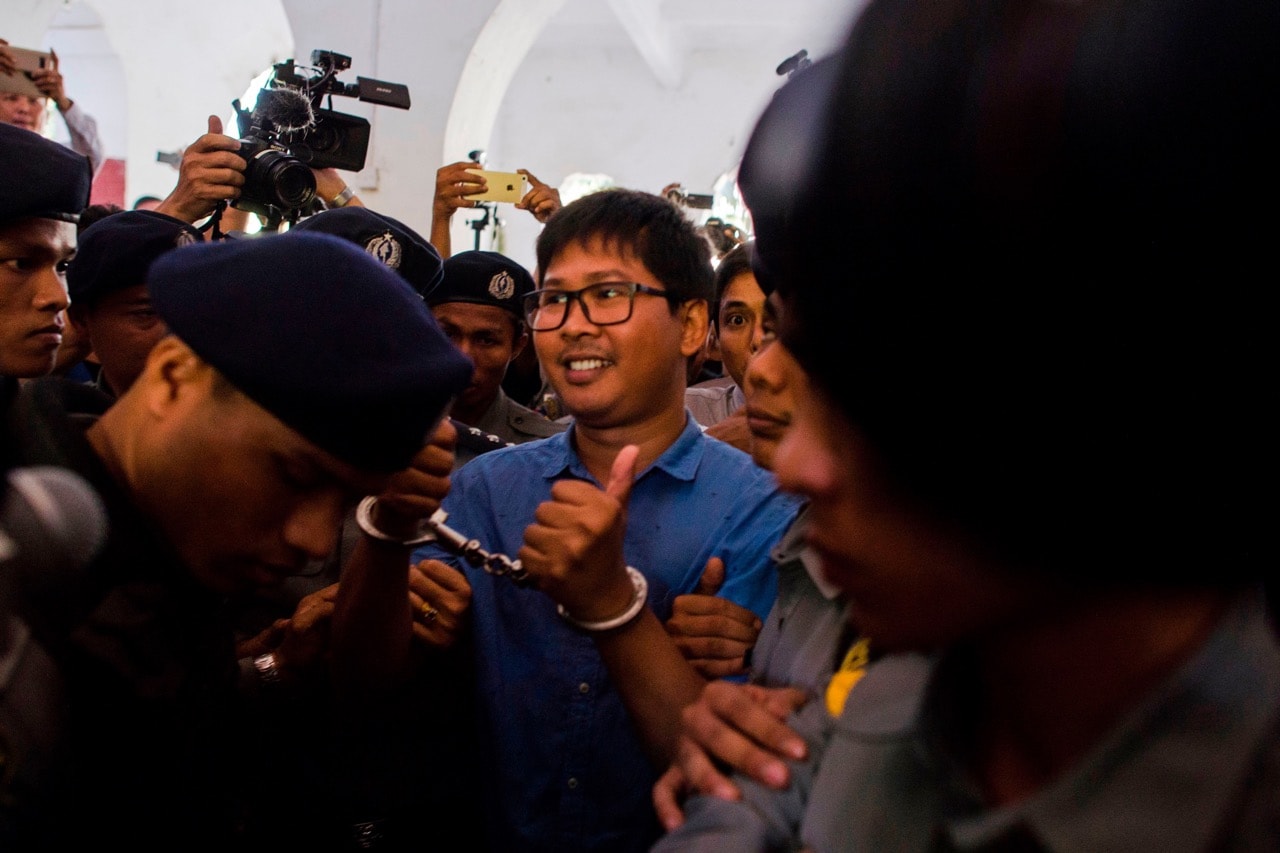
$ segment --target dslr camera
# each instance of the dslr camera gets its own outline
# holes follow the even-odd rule
[[[234,101],[241,146],[238,152],[246,161],[245,183],[233,206],[256,213],[277,224],[283,219],[293,222],[315,201],[316,185],[312,169],[333,168],[355,172],[364,168],[370,136],[370,124],[365,118],[332,110],[332,96],[352,97],[369,103],[406,109],[411,105],[407,86],[358,76],[354,84],[342,83],[336,76],[351,67],[350,57],[325,50],[313,50],[311,56],[312,68],[300,70],[291,58],[276,64],[252,111],[243,109],[238,99]]]

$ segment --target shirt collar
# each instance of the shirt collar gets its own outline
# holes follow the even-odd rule
[[[713,440],[705,437],[694,419],[686,414],[686,423],[681,433],[677,438],[650,467],[639,473],[637,480],[641,479],[649,470],[660,469],[676,480],[691,481],[695,477],[705,449],[705,442]],[[542,476],[550,481],[567,474],[591,482],[596,482],[587,470],[574,446],[572,438],[576,431],[576,425],[570,425],[569,429],[547,440],[546,445],[548,452],[541,470]]]
[[[813,584],[825,599],[833,600],[840,595],[840,589],[825,578],[821,570],[821,561],[817,554],[804,543],[805,533],[808,526],[809,505],[805,504],[800,510],[796,518],[780,540],[771,551],[771,559],[780,566],[797,561],[801,563]]]

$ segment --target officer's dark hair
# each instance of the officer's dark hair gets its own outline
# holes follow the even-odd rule
[[[112,203],[89,204],[80,214],[77,224],[77,235],[83,233],[89,226],[102,219],[123,211],[122,206]]]
[[[576,200],[555,213],[545,226],[537,241],[538,284],[541,288],[547,267],[555,257],[571,245],[589,245],[597,240],[608,250],[635,255],[663,285],[673,310],[683,301],[698,299],[710,302],[715,295],[709,246],[680,209],[662,197],[641,191],[613,188],[593,193]]]

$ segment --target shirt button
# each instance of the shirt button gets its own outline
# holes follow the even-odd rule
[[[578,781],[575,777],[570,777],[567,782],[568,789],[575,789],[578,785]]]
[[[581,694],[587,694],[591,688],[587,682],[583,682],[579,684],[578,689]]]

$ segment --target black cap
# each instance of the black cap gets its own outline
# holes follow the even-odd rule
[[[127,287],[145,285],[148,269],[159,256],[175,248],[202,243],[202,234],[190,224],[154,211],[139,210],[114,212],[91,225],[79,235],[77,253],[67,271],[68,292],[73,303],[90,304],[104,296]]]
[[[793,215],[792,207],[796,202],[797,190],[808,175],[815,149],[826,120],[827,108],[837,68],[836,57],[827,56],[796,72],[776,93],[761,115],[747,145],[738,171],[737,184],[751,215],[754,235],[751,256],[752,269],[758,282],[767,295],[777,288],[777,276],[790,273],[792,242],[786,227]]]
[[[154,307],[168,328],[251,399],[320,448],[349,463],[366,470],[390,472],[406,468],[452,400],[469,383],[473,364],[445,337],[421,299],[406,282],[348,241],[329,235],[290,231],[283,234],[197,245],[162,255],[153,265],[147,280]]]
[[[440,283],[443,273],[441,256],[434,246],[414,230],[393,218],[361,206],[347,206],[323,211],[303,219],[292,226],[291,230],[309,231],[334,235],[357,244],[373,257],[401,276],[423,297]]]
[[[457,253],[445,261],[443,283],[426,297],[429,305],[453,302],[465,302],[492,305],[506,310],[523,322],[522,298],[536,288],[533,278],[523,266],[497,252],[475,250]]]
[[[0,224],[26,218],[48,218],[75,223],[79,214],[88,204],[92,179],[92,171],[88,158],[27,129],[0,122],[0,209]]]

